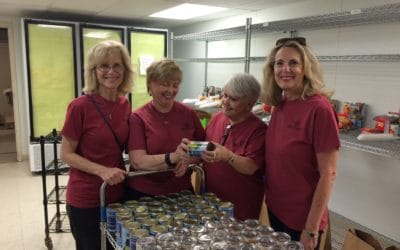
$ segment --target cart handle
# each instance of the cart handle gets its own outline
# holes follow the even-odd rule
[[[141,176],[159,173],[168,172],[173,171],[173,169],[169,169],[165,170],[148,170],[132,171],[127,173],[127,178],[129,178],[137,176]],[[105,191],[107,184],[106,182],[103,182],[100,188],[100,207],[101,213],[100,215],[101,221],[105,221],[106,216],[105,211],[105,200]],[[198,172],[200,175],[201,180],[200,183],[200,192],[201,194],[205,192],[205,186],[204,179],[205,179],[204,175],[204,171],[202,167],[198,165],[192,164],[188,166],[188,168]]]

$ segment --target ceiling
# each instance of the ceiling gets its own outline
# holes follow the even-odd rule
[[[66,20],[86,22],[95,22],[133,25],[138,26],[144,26],[164,28],[168,28],[209,20],[237,15],[269,8],[294,2],[300,0],[0,0],[0,16],[12,16],[60,20]],[[188,3],[203,4],[229,8],[228,10],[215,14],[183,21],[179,21],[147,17],[152,13],[175,6],[184,3]]]

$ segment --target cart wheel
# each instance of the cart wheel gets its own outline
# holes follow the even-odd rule
[[[56,220],[55,229],[57,233],[61,232],[62,230],[61,231],[62,225],[62,221],[60,220]]]
[[[52,241],[50,237],[46,237],[45,240],[45,244],[48,250],[52,250],[53,248],[53,246]]]

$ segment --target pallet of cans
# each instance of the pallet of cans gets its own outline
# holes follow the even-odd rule
[[[281,232],[276,232],[268,226],[260,225],[259,220],[251,220],[239,221],[233,218],[233,203],[222,201],[213,193],[194,194],[190,191],[184,190],[179,193],[175,193],[163,196],[143,197],[137,200],[131,200],[124,203],[117,203],[109,204],[102,213],[105,217],[105,221],[101,226],[102,233],[107,236],[108,240],[117,250],[154,249],[269,249],[304,249],[300,242],[291,241],[289,234]],[[102,249],[106,248],[102,238]]]

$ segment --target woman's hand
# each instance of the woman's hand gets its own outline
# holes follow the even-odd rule
[[[308,236],[306,232],[304,231],[303,230],[300,237],[300,241],[303,245],[305,250],[314,250],[317,245],[318,237],[312,237]],[[318,233],[317,234],[318,236]]]
[[[101,171],[100,170],[99,175],[102,179],[104,181],[109,185],[115,185],[120,183],[124,180],[126,175],[126,171],[123,170],[118,168],[112,167],[114,168],[103,167]]]
[[[215,142],[211,142],[214,144],[215,148],[215,149],[211,151],[207,150],[203,152],[201,158],[205,161],[211,163],[222,161],[228,162],[227,161],[229,160],[233,153],[230,150],[223,146]]]
[[[174,170],[174,171],[176,177],[180,177],[184,175],[186,172],[190,163],[184,159],[179,162]]]

